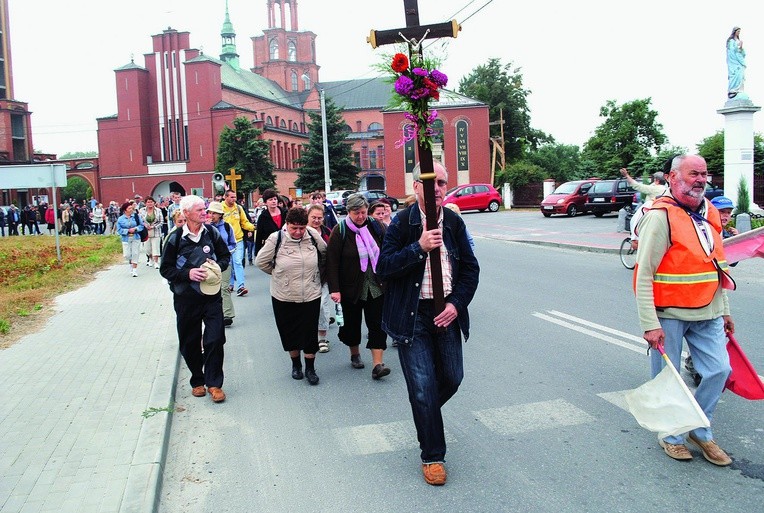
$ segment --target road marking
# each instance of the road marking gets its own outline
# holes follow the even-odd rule
[[[334,436],[345,453],[352,455],[367,455],[404,450],[415,449],[419,447],[415,427],[412,420],[395,422],[371,424],[332,429]],[[456,440],[446,431],[446,443],[452,443]]]
[[[594,328],[607,333],[618,336],[625,339],[637,342],[645,346],[647,345],[645,340],[641,337],[636,336],[598,324],[561,312],[550,310],[548,313],[586,326]]]
[[[562,399],[558,399],[550,401],[522,404],[505,407],[488,409],[473,412],[477,419],[490,430],[504,436],[509,436],[514,434],[565,426],[571,426],[594,422],[595,418],[572,404]]]
[[[644,355],[646,350],[645,346],[637,346],[619,339],[602,334],[587,328],[585,328],[545,314],[544,313],[534,312],[532,315],[536,317],[561,326],[590,336],[607,342],[617,346],[625,348]]]

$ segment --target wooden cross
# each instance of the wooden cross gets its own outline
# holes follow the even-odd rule
[[[230,188],[235,192],[237,191],[237,181],[243,177],[237,174],[235,168],[230,168],[229,170],[230,174],[223,177],[228,180],[229,180],[230,184]]]
[[[444,37],[456,37],[460,27],[455,19],[448,22],[423,26],[419,24],[418,0],[404,0],[406,27],[402,28],[380,31],[372,30],[367,40],[373,48],[383,45],[406,42],[408,44],[410,61],[412,54],[421,55],[421,44],[423,40]],[[427,228],[432,229],[438,226],[438,219],[435,201],[435,183],[436,175],[434,171],[432,152],[431,148],[426,146],[417,138],[419,159],[424,200],[424,206]],[[440,248],[434,248],[429,254],[432,279],[434,316],[440,314],[445,307],[443,286],[442,269],[440,259]]]

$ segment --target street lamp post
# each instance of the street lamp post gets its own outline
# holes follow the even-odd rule
[[[328,193],[331,189],[331,183],[329,163],[328,146],[327,126],[325,102],[325,93],[323,89],[320,89],[319,93],[320,95],[320,99],[322,122],[323,155],[324,167],[325,192]]]

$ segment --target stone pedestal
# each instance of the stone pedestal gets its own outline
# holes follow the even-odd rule
[[[751,199],[751,209],[759,209],[753,202],[753,182],[754,142],[753,115],[761,110],[761,106],[755,106],[745,93],[741,92],[733,99],[728,100],[722,109],[716,111],[725,117],[724,138],[724,195],[732,200],[733,204],[737,205],[738,189],[741,177],[746,181]]]

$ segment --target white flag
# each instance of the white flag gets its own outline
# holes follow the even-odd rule
[[[656,377],[639,387],[626,393],[625,398],[631,413],[642,427],[654,432],[658,432],[661,439],[671,435],[678,435],[700,427],[710,427],[710,422],[679,374],[665,354],[666,365]]]

